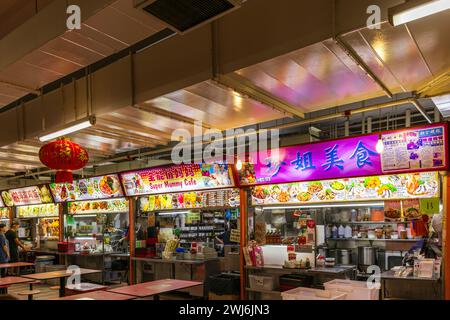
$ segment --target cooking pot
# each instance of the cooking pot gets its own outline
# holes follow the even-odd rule
[[[337,252],[337,262],[338,264],[347,265],[351,264],[351,250],[347,249],[338,249]]]
[[[378,248],[374,247],[371,247],[361,246],[359,247],[358,248],[358,265],[361,271],[366,272],[368,267],[372,265],[376,265],[377,263],[377,258]]]

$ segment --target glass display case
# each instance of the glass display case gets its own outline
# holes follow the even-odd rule
[[[114,199],[116,200],[94,201],[76,202],[68,204],[68,208],[69,214],[65,215],[65,238],[71,242],[75,242],[75,247],[76,251],[84,254],[105,253],[129,253],[129,248],[126,239],[129,225],[128,206],[128,201],[124,199]]]

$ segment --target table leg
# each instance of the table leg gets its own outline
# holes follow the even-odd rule
[[[60,284],[59,295],[60,297],[64,297],[65,295],[65,279],[66,278],[62,277],[60,279]]]

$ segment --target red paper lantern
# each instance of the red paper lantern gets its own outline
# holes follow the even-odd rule
[[[40,161],[48,167],[57,171],[55,181],[58,183],[66,183],[64,182],[72,183],[73,179],[72,170],[78,170],[84,167],[88,163],[89,159],[87,151],[79,145],[65,138],[60,138],[41,147],[39,154]]]

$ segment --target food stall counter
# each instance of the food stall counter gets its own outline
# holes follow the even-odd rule
[[[140,261],[144,261],[158,263],[172,263],[193,264],[202,264],[207,263],[211,261],[219,261],[223,258],[219,258],[199,259],[191,260],[177,259],[171,260],[167,259],[149,258],[136,257],[132,257],[133,260]]]

